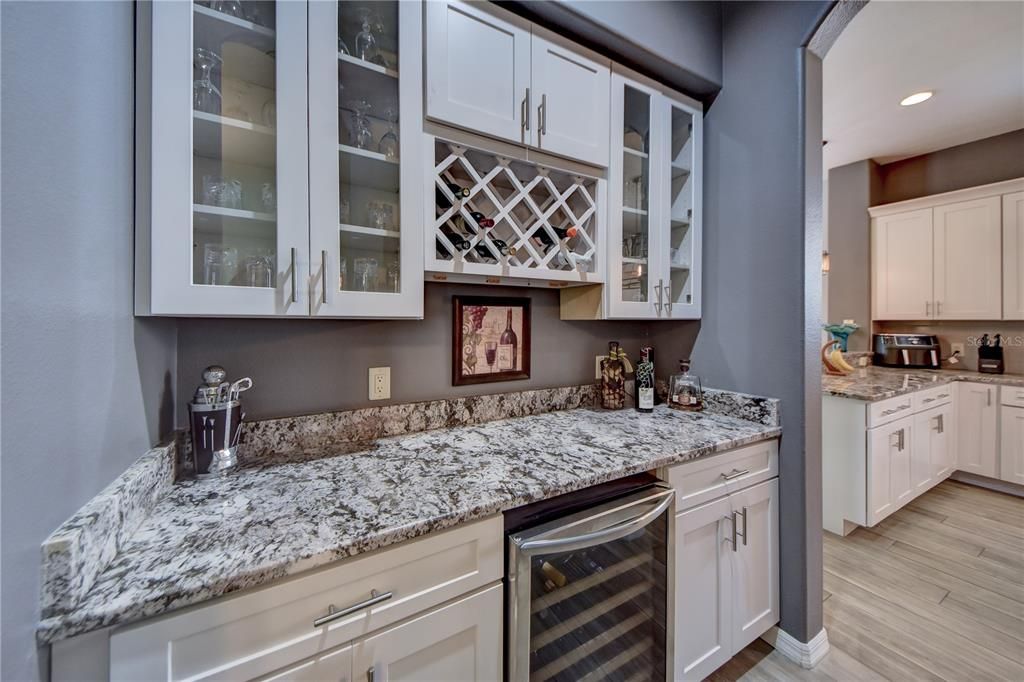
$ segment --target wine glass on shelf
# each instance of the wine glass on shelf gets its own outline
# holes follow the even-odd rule
[[[371,9],[367,7],[362,7],[358,9],[358,15],[361,21],[361,30],[356,36],[355,40],[356,56],[360,59],[372,62],[377,52],[377,39],[374,33],[375,24],[373,22],[373,13]]]
[[[396,106],[392,105],[385,110],[384,115],[389,124],[388,130],[381,138],[378,144],[378,151],[384,155],[388,160],[397,160],[399,155],[399,143],[397,129],[398,112]]]
[[[193,82],[193,106],[197,110],[215,114],[219,113],[221,98],[221,92],[214,84],[212,78],[213,71],[222,64],[222,59],[215,51],[202,47],[196,47],[194,55],[194,65],[199,71],[199,78]]]
[[[368,114],[371,109],[371,105],[365,100],[361,99],[354,102],[350,105],[353,112],[353,119],[355,131],[354,140],[355,146],[361,149],[370,149],[374,142],[374,137],[370,125]]]

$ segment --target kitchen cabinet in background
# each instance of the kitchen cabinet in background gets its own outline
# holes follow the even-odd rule
[[[956,387],[957,437],[958,469],[974,474],[996,478],[999,474],[997,444],[998,386],[966,382],[957,382]]]
[[[1024,486],[1024,388],[1004,386],[1000,388],[1000,432],[999,477],[1003,480]]]
[[[992,320],[1001,318],[1002,306],[1001,197],[993,196],[980,199],[939,206],[933,209],[934,233],[934,318],[948,320]]]
[[[1003,278],[1003,320],[1024,320],[1024,191],[1002,196]]]
[[[880,320],[903,320],[926,319],[932,317],[933,293],[933,264],[932,251],[933,229],[931,208],[875,218],[872,222],[872,266],[873,318]]]

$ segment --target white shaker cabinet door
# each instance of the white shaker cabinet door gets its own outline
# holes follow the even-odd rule
[[[481,9],[479,4],[451,0],[426,3],[425,53],[426,57],[425,82],[427,116],[459,127],[519,143],[529,143],[532,134],[529,117],[533,109],[529,101],[531,35],[528,23],[499,18]]]
[[[920,445],[928,448],[932,472],[930,487],[948,477],[956,468],[956,417],[954,404],[950,403],[930,410],[918,416],[925,416],[924,423],[915,424],[915,450]],[[915,475],[915,482],[921,481]],[[919,485],[918,492],[923,492]]]
[[[734,522],[739,524],[740,536],[737,549],[730,557],[733,567],[733,623],[732,650],[738,652],[779,621],[778,489],[778,479],[772,479],[729,496]]]
[[[940,206],[934,209],[934,232],[935,282],[934,307],[935,317],[939,319],[966,320],[997,320],[1002,318],[1002,250],[1001,197],[988,198]]]
[[[1000,478],[1007,481],[1024,485],[1024,408],[1017,407],[1003,406],[1001,415],[1000,466]]]
[[[998,475],[996,442],[997,412],[996,387],[977,383],[958,383],[956,388],[957,392],[957,469],[984,476],[994,477]]]
[[[1024,191],[1002,196],[1003,270],[1003,319],[1012,320],[1024,320]]]
[[[933,316],[932,208],[903,213],[873,218],[872,223],[872,263],[873,317],[878,320],[916,320],[927,319]]]
[[[729,497],[724,497],[677,515],[675,529],[675,555],[676,559],[674,680],[701,680],[729,660],[732,654],[731,632],[733,587],[730,556],[735,552],[728,537],[730,510]]]
[[[483,682],[502,679],[502,657],[503,585],[497,584],[482,591],[430,611],[354,643],[353,672],[355,679],[373,682],[398,682],[428,680],[444,680],[448,682]]]
[[[293,665],[288,666],[269,675],[258,678],[258,682],[352,682],[352,645],[346,645]]]
[[[872,527],[898,508],[894,493],[897,486],[893,479],[894,460],[898,462],[902,453],[900,449],[904,444],[903,420],[899,420],[868,431],[867,472],[867,525]],[[909,455],[906,459],[908,464],[905,478],[909,485]]]
[[[534,34],[532,40],[532,102],[536,115],[531,144],[546,151],[603,167],[609,164],[610,68],[608,63],[595,61]]]

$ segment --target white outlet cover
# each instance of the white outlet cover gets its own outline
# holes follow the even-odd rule
[[[595,380],[601,379],[601,362],[609,356],[606,355],[595,356]]]
[[[369,400],[385,400],[390,399],[390,367],[370,367],[368,373],[368,396]]]

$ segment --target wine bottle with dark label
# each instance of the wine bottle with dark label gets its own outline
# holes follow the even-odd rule
[[[651,356],[651,348],[645,346],[641,351],[641,358],[635,369],[635,406],[637,411],[648,413],[653,411],[655,390],[654,365]]]
[[[474,211],[469,213],[477,225],[485,229],[493,228],[495,222],[493,219],[486,217],[482,212]]]
[[[494,254],[487,248],[485,244],[481,242],[475,245],[474,248],[475,253],[481,258],[488,261],[496,261]]]
[[[469,196],[470,190],[452,182],[445,182],[445,184],[455,197],[455,199],[460,201]],[[446,210],[452,206],[452,202],[439,187],[435,186],[435,201],[438,207]]]
[[[470,245],[469,241],[462,235],[457,232],[451,227],[446,224],[441,226],[441,231],[458,251],[465,251],[469,249]]]
[[[512,308],[508,308],[507,313],[507,325],[500,337],[497,352],[497,362],[499,371],[513,371],[518,369],[518,338],[512,326],[512,317],[513,313]]]
[[[565,228],[561,228],[552,226],[552,230],[560,240],[565,241],[576,236],[579,230],[576,226],[572,226]],[[545,247],[549,248],[555,245],[555,242],[548,233],[542,226],[534,232],[534,236],[539,243]]]

